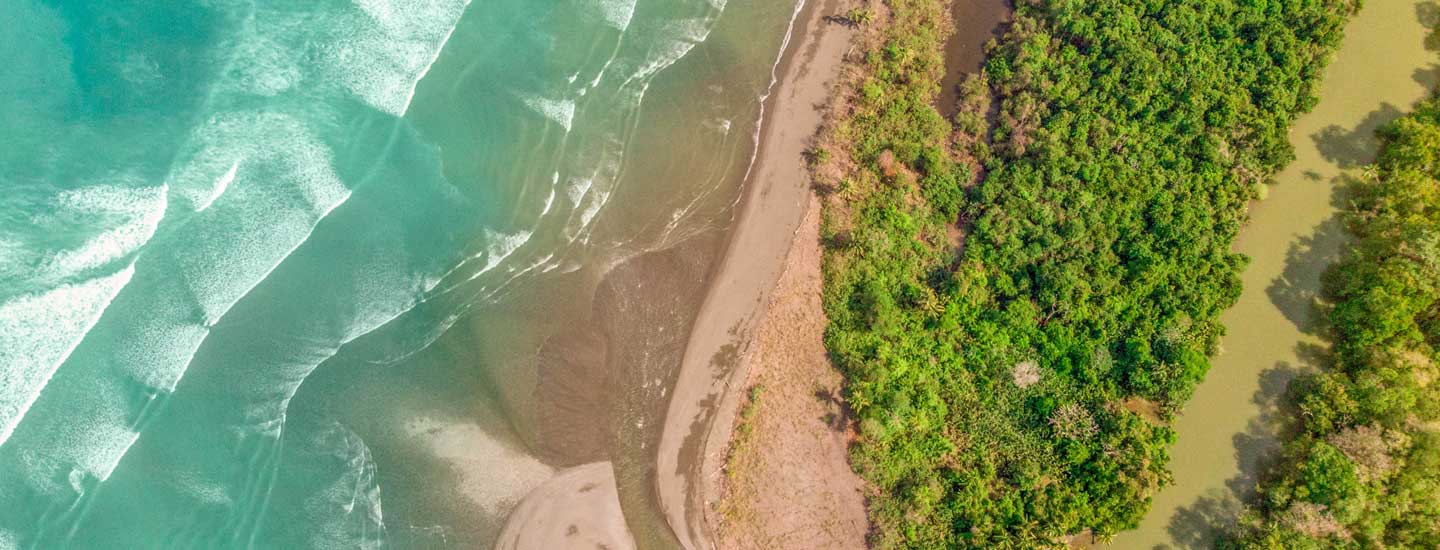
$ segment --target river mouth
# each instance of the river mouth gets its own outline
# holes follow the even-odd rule
[[[512,509],[549,480],[575,472],[616,485],[597,511],[617,501],[638,547],[674,546],[654,494],[655,444],[690,321],[731,226],[742,181],[751,162],[761,105],[795,2],[684,0],[459,0],[322,2],[66,3],[20,0],[0,5],[0,20],[18,31],[0,37],[0,52],[15,77],[0,79],[0,135],[8,145],[0,159],[0,406],[0,547],[484,548],[496,541]]]
[[[1429,94],[1439,80],[1436,53],[1427,43],[1434,4],[1409,0],[1369,1],[1346,29],[1346,35],[1318,90],[1320,100],[1314,110],[1298,118],[1291,135],[1297,159],[1276,176],[1266,199],[1252,204],[1249,223],[1241,232],[1234,248],[1252,259],[1243,276],[1244,290],[1238,302],[1221,318],[1228,331],[1207,376],[1176,421],[1177,441],[1170,454],[1175,483],[1161,490],[1138,529],[1121,533],[1107,547],[1119,549],[1142,548],[1204,549],[1214,547],[1215,537],[1231,527],[1245,502],[1253,495],[1256,481],[1275,454],[1291,412],[1282,404],[1287,385],[1296,375],[1324,368],[1328,344],[1323,337],[1321,276],[1342,254],[1348,242],[1338,216],[1345,186],[1376,153],[1375,129]]]

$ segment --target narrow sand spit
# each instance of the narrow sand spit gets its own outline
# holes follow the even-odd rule
[[[714,538],[704,519],[707,507],[706,474],[722,464],[732,422],[746,378],[743,358],[773,288],[783,271],[788,250],[805,214],[811,195],[808,170],[803,155],[822,120],[822,111],[853,34],[844,27],[828,23],[824,17],[838,15],[843,5],[837,0],[810,0],[797,16],[789,44],[777,68],[778,82],[766,104],[767,116],[762,128],[759,148],[729,245],[694,324],[668,410],[657,455],[657,492],[666,517],[681,544],[691,550],[714,548]]]
[[[637,547],[625,523],[620,507],[613,468],[610,462],[596,462],[565,470],[529,493],[511,513],[496,545],[496,550],[521,550],[534,549],[557,550],[589,550],[600,548],[615,550],[631,550]]]
[[[848,448],[856,433],[840,392],[843,376],[829,363],[823,341],[825,321],[821,300],[820,200],[814,197],[784,266],[785,270],[770,299],[745,362],[751,399],[744,402],[727,457],[706,461],[706,490],[710,525],[719,548],[743,550],[786,549],[864,549],[868,526],[862,482],[848,463]]]

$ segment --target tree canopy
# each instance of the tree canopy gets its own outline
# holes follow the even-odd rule
[[[823,135],[815,172],[828,193],[825,210],[827,347],[847,378],[847,392],[862,427],[853,463],[878,491],[870,503],[878,548],[944,548],[1060,547],[1065,537],[1088,530],[1103,537],[1137,525],[1157,488],[1168,482],[1169,419],[1205,374],[1223,330],[1217,315],[1238,298],[1244,258],[1230,251],[1250,201],[1273,173],[1293,157],[1286,134],[1296,115],[1314,106],[1316,82],[1355,4],[1345,0],[1055,0],[1022,2],[983,70],[968,81],[960,115],[948,121],[933,108],[944,67],[942,47],[951,25],[942,0],[889,0],[877,14],[846,112]]]
[[[1430,99],[1380,131],[1384,147],[1374,168],[1352,186],[1352,205],[1345,215],[1356,241],[1351,256],[1330,270],[1327,283],[1334,302],[1328,313],[1334,349],[1333,368],[1292,385],[1292,399],[1297,411],[1298,435],[1286,444],[1280,465],[1261,488],[1261,501],[1248,515],[1237,538],[1227,544],[1240,548],[1440,548],[1440,383],[1440,368],[1440,166],[1440,99]]]

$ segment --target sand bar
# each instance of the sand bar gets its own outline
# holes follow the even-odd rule
[[[717,459],[724,449],[740,390],[745,380],[743,358],[751,336],[779,276],[810,199],[809,174],[803,155],[823,119],[822,110],[850,43],[850,31],[825,19],[842,9],[837,0],[808,0],[797,14],[790,38],[777,67],[778,81],[767,98],[757,157],[747,181],[738,217],[725,252],[694,325],[670,403],[657,454],[657,492],[667,520],[684,547],[694,550],[714,547],[705,520],[704,464]]]

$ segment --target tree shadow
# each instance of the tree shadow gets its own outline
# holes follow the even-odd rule
[[[830,429],[835,432],[844,432],[854,419],[853,411],[841,393],[839,389],[831,389],[823,385],[817,385],[813,395],[820,403],[826,407],[827,411],[820,419]]]
[[[1236,522],[1246,503],[1255,499],[1257,483],[1273,466],[1278,457],[1281,443],[1288,435],[1293,412],[1286,397],[1290,383],[1307,369],[1283,361],[1260,373],[1260,386],[1251,398],[1259,411],[1247,424],[1246,429],[1232,438],[1235,459],[1240,473],[1225,481],[1225,488],[1214,488],[1187,506],[1180,507],[1171,517],[1166,528],[1171,540],[1170,548],[1196,550],[1215,548],[1224,537],[1235,531]]]
[[[1266,293],[1271,301],[1291,323],[1305,334],[1319,334],[1323,332],[1325,323],[1323,308],[1322,274],[1343,257],[1348,236],[1341,216],[1337,213],[1324,220],[1310,235],[1301,238],[1292,244],[1287,252],[1284,271],[1267,286]],[[1331,203],[1338,209],[1343,206],[1354,179],[1343,175],[1335,178],[1331,194]]]
[[[1430,66],[1414,70],[1412,78],[1427,90],[1433,90],[1440,86],[1440,64],[1431,64]]]
[[[1193,550],[1208,550],[1214,548],[1221,537],[1234,523],[1242,508],[1240,501],[1233,495],[1222,489],[1214,488],[1188,506],[1180,508],[1171,518],[1167,530],[1171,538],[1171,543],[1157,548]]]
[[[1260,386],[1251,398],[1259,412],[1248,422],[1245,430],[1232,438],[1236,459],[1240,472],[1226,482],[1229,493],[1247,501],[1254,499],[1256,486],[1265,472],[1270,469],[1283,441],[1289,437],[1294,411],[1288,398],[1289,385],[1300,375],[1315,370],[1312,365],[1293,365],[1282,360],[1260,374]]]
[[[1435,29],[1440,26],[1440,4],[1432,0],[1424,0],[1416,4],[1415,9],[1418,21],[1426,28]],[[1433,31],[1427,37],[1425,45],[1427,50],[1435,51],[1440,49],[1440,33]]]
[[[1331,125],[1311,136],[1317,149],[1324,158],[1342,168],[1353,168],[1373,161],[1378,145],[1376,130],[1386,123],[1402,115],[1403,111],[1389,103],[1385,103],[1380,108],[1366,116],[1355,128],[1347,130],[1337,125]],[[1432,77],[1417,74],[1417,80]]]

